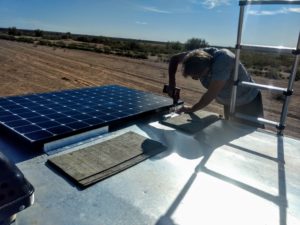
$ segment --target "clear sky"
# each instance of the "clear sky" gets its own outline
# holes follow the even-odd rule
[[[239,11],[238,0],[232,0],[111,0],[0,0],[0,27],[13,27],[28,29],[38,29],[54,31],[107,36],[163,41],[179,41],[183,43],[192,37],[205,39],[211,45],[235,46]],[[246,7],[244,30],[242,42],[247,44],[280,45],[292,47],[296,46],[300,29],[300,5],[256,5]]]

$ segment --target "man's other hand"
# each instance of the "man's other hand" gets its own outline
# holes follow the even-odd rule
[[[192,113],[193,112],[192,107],[184,106],[181,107],[181,108],[176,111],[176,113],[180,114],[183,113]]]

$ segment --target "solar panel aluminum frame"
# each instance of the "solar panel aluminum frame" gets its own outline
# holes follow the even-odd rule
[[[95,129],[107,126],[112,127],[116,127],[133,120],[141,118],[150,114],[169,111],[173,104],[172,99],[146,92],[116,85],[106,85],[108,86],[93,87],[38,94],[33,94],[20,96],[4,97],[0,98],[0,124],[0,128],[8,137],[13,136],[13,139],[35,149],[41,149],[45,143],[68,137]],[[75,129],[40,139],[32,140],[22,133],[28,128],[27,125],[16,127],[10,127],[8,124],[22,123],[22,121],[34,121],[28,124],[29,128],[34,130],[30,134],[34,133],[37,125],[41,124],[45,126],[49,125],[48,130],[44,128],[36,131],[43,133],[43,130],[49,133],[52,126],[68,118],[71,122],[67,125],[74,124]],[[89,117],[94,120],[101,118],[108,118],[107,121],[104,121],[76,129],[76,125],[80,126],[80,117],[86,112],[80,110],[87,110]],[[114,120],[109,119],[109,110],[117,110],[120,116],[115,116]],[[9,105],[4,111],[1,100],[6,100],[16,103]],[[90,110],[96,107],[95,103],[104,106],[102,111]],[[5,123],[1,119],[6,118],[5,113],[10,116],[11,121]],[[64,113],[75,113],[76,111],[82,114],[73,114],[67,118]],[[43,116],[41,112],[46,114],[47,122],[43,124]],[[76,115],[79,119],[73,124],[71,123]],[[31,112],[35,117],[23,118],[20,115],[29,117]],[[101,96],[112,98],[104,101]],[[137,109],[136,102],[139,102],[141,109]],[[57,116],[55,120],[49,115]],[[137,100],[139,95],[143,101]],[[150,102],[148,106],[145,106],[146,102]],[[121,110],[116,109],[124,109],[127,113]],[[101,112],[106,114],[101,116]],[[65,99],[60,96],[68,97]],[[61,115],[63,119],[59,120]],[[36,113],[40,115],[36,117]],[[156,108],[155,104],[159,105]],[[128,105],[121,105],[125,103]],[[118,100],[114,99],[115,96]],[[63,123],[59,125],[65,125]]]

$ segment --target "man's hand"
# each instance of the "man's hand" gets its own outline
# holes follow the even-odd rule
[[[205,107],[215,99],[218,94],[222,89],[226,82],[226,81],[221,80],[223,81],[216,80],[218,81],[212,81],[207,91],[201,98],[198,102],[191,107],[187,107],[183,106],[182,108],[177,111],[177,113],[191,113],[202,109]]]
[[[193,107],[183,106],[181,108],[176,111],[176,113],[180,114],[183,113],[191,113],[195,111],[191,108]]]

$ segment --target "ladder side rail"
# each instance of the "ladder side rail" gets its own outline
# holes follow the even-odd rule
[[[237,89],[238,77],[239,64],[240,52],[240,48],[242,32],[243,22],[244,16],[244,12],[245,6],[240,6],[239,22],[238,27],[237,42],[236,47],[235,60],[234,75],[234,79],[233,77],[234,83],[232,89],[230,107],[230,114],[234,114],[235,110],[236,100]]]
[[[271,1],[267,0],[268,1],[264,0],[260,1],[256,0],[252,1],[254,0],[241,0],[240,2],[239,0],[239,5],[267,5],[274,4],[272,5],[277,4],[290,4],[288,5],[295,4],[300,4],[300,1],[296,0],[292,1],[294,0],[286,1],[288,0],[283,1],[285,0],[280,1],[274,0]]]
[[[280,119],[279,130],[280,130],[279,133],[282,134],[282,130],[284,129],[285,125],[285,123],[288,111],[288,107],[292,93],[293,89],[293,86],[297,71],[297,68],[300,56],[299,54],[300,46],[300,33],[299,31],[298,41],[296,51],[298,51],[298,53],[296,52],[295,60],[293,66],[293,67],[289,80],[287,91],[288,94],[285,96],[285,100],[283,105]]]

